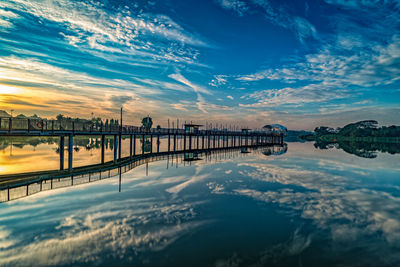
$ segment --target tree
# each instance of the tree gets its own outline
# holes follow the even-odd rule
[[[320,126],[322,127],[318,127],[314,129],[314,131],[318,136],[330,134],[334,134],[335,132],[336,131],[332,128],[324,126]]]
[[[56,117],[57,121],[62,121],[64,118],[65,117],[61,114],[58,114]]]
[[[152,118],[148,116],[142,119],[142,123],[143,127],[147,129],[151,129],[151,128],[153,124]]]

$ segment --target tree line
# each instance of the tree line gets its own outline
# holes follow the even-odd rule
[[[109,119],[111,120],[106,119],[103,123],[103,120],[99,117],[93,117],[91,120],[78,118],[73,118],[60,114],[56,116],[56,120],[60,122],[76,122],[87,123],[91,122],[96,126],[100,126],[102,123],[102,121],[104,126],[105,124],[105,127],[117,125],[119,125],[119,120],[117,119]]]
[[[345,137],[400,137],[400,126],[394,126],[396,125],[378,127],[378,122],[374,120],[365,120],[357,122],[348,124],[342,128],[339,127],[335,129],[330,127],[323,126],[315,128],[314,132],[317,138],[322,136],[329,135],[333,135]]]

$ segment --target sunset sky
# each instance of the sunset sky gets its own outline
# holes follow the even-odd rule
[[[106,118],[118,117],[119,107],[124,106],[126,124],[139,124],[140,118],[149,114],[157,124],[165,125],[167,118],[196,121],[202,123],[206,121],[259,127],[269,123],[280,123],[291,129],[313,129],[319,125],[340,126],[359,120],[374,119],[385,125],[400,124],[400,2],[396,0],[365,0],[361,1],[331,0],[322,1],[222,0],[103,1],[45,0],[0,0],[0,110],[51,117],[61,113],[74,117],[90,118],[92,114]]]

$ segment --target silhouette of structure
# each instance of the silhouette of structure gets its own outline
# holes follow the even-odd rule
[[[88,122],[81,122],[37,119],[25,118],[5,117],[0,119],[0,136],[48,136],[59,137],[60,170],[64,170],[64,162],[65,146],[68,150],[68,170],[73,171],[73,145],[75,136],[94,135],[101,136],[101,163],[104,164],[105,136],[113,136],[114,157],[113,161],[116,165],[122,158],[121,154],[122,148],[121,136],[129,136],[130,140],[130,159],[136,154],[136,141],[140,137],[142,145],[142,156],[146,153],[153,153],[153,141],[156,137],[156,153],[160,152],[159,147],[161,137],[166,137],[168,140],[168,152],[172,151],[177,152],[177,139],[184,139],[183,151],[195,149],[207,149],[261,145],[283,144],[284,133],[273,131],[253,131],[249,129],[243,129],[239,131],[224,129],[220,130],[216,129],[200,129],[201,125],[191,124],[185,124],[184,129],[174,128],[163,128],[159,127],[155,128],[141,127],[118,124],[108,124]],[[196,139],[197,148],[191,147],[194,139]],[[151,118],[147,118],[146,125],[153,125],[148,123]],[[67,146],[65,139],[67,136]]]

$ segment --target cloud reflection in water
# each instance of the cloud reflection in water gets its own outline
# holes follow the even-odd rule
[[[318,263],[353,264],[356,257],[360,265],[372,263],[394,265],[400,262],[399,248],[400,238],[400,197],[398,193],[399,182],[396,178],[398,155],[393,155],[391,160],[379,157],[370,161],[346,154],[342,151],[317,151],[309,144],[293,144],[285,155],[266,157],[260,151],[244,155],[218,156],[218,161],[205,159],[190,166],[171,166],[165,171],[165,162],[150,163],[149,176],[145,176],[144,166],[123,174],[121,194],[117,192],[118,180],[114,178],[84,185],[41,193],[31,197],[3,204],[0,210],[0,265],[11,266],[42,265],[71,265],[92,264],[105,265],[110,262],[123,264],[132,263],[138,265],[183,264],[190,259],[203,266],[212,263],[217,266],[242,265],[262,266],[274,264],[290,266],[294,264],[312,265]],[[190,253],[182,251],[186,246]]]

